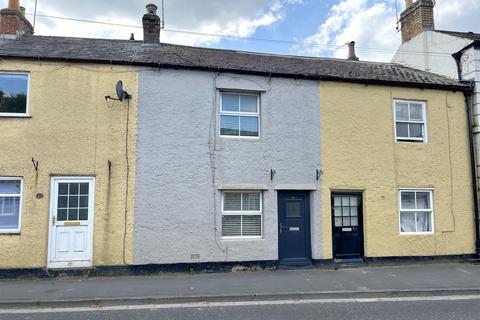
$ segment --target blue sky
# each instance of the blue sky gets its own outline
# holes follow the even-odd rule
[[[319,22],[325,20],[328,14],[328,10],[334,1],[325,1],[305,0],[301,5],[297,4],[290,4],[285,7],[285,18],[281,21],[269,26],[264,26],[257,28],[251,37],[270,39],[278,39],[292,41],[300,41],[317,31]],[[246,40],[235,41],[222,39],[215,47],[227,48],[231,48],[243,50],[291,54],[291,44],[270,42]]]
[[[207,1],[189,0],[165,0],[166,29],[162,34],[162,41],[180,44],[273,53],[344,58],[347,53],[345,43],[352,40],[357,42],[357,55],[363,60],[389,61],[400,44],[400,35],[396,30],[396,5],[400,13],[404,8],[404,0],[213,0]],[[145,0],[118,0],[114,2],[106,0],[84,0],[74,3],[63,0],[38,0],[38,14],[124,24],[125,27],[79,22],[37,16],[36,34],[43,35],[128,39],[130,33],[135,33],[136,39],[142,39],[142,29],[129,26],[141,26],[141,16],[145,13]],[[480,32],[477,20],[480,15],[480,0],[437,0],[435,10],[436,27],[440,29]],[[167,30],[183,30],[209,34],[227,34],[237,38],[227,39],[210,35],[178,33]],[[31,21],[35,0],[21,0],[21,4],[26,7],[28,17]],[[249,40],[242,37],[273,39],[287,41],[283,43]],[[309,43],[307,45],[299,45],[291,42]],[[8,0],[2,0],[5,7]],[[156,0],[159,6],[162,0]]]

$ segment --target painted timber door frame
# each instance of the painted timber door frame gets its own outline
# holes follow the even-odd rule
[[[332,240],[333,256],[334,259],[352,259],[364,257],[364,235],[363,212],[363,193],[359,192],[332,192],[331,197]]]
[[[278,197],[278,224],[279,228],[278,235],[278,253],[279,263],[286,266],[299,267],[311,265],[312,261],[311,248],[310,205],[310,191],[279,191],[277,195]]]
[[[49,225],[48,254],[47,268],[79,268],[92,266],[93,248],[93,234],[95,177],[51,177],[51,183]],[[79,201],[72,204],[70,201]]]

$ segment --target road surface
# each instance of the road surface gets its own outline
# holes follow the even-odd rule
[[[25,319],[30,320],[58,320],[62,319],[77,320],[108,320],[112,319],[121,320],[158,320],[178,319],[187,320],[200,320],[204,319],[213,320],[243,320],[247,319],[276,320],[342,320],[346,319],[365,320],[464,320],[480,319],[480,296],[451,296],[439,297],[419,297],[385,298],[303,300],[283,300],[240,302],[217,302],[202,304],[194,303],[163,305],[144,305],[95,307],[91,308],[86,307],[54,309],[36,309],[0,310],[0,320],[13,320]]]

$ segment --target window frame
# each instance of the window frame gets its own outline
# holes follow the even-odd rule
[[[1,229],[0,227],[0,234],[19,234],[21,231],[22,214],[23,204],[23,189],[24,181],[23,177],[12,177],[0,176],[0,181],[15,180],[20,181],[19,205],[18,222],[18,227],[15,229]],[[12,197],[12,194],[0,194],[0,197]]]
[[[261,108],[260,102],[261,94],[258,92],[244,92],[234,91],[222,90],[218,92],[220,96],[219,100],[220,102],[219,108],[218,125],[218,131],[221,138],[246,139],[252,140],[256,140],[260,139],[261,135],[261,125],[260,106]],[[258,136],[244,136],[240,135],[240,131],[238,136],[228,135],[222,135],[221,130],[221,117],[224,116],[250,117],[256,117],[258,120]],[[230,111],[223,111],[223,94],[228,94],[242,96],[253,96],[257,97],[257,113],[252,112]]]
[[[398,190],[398,209],[399,229],[400,235],[409,236],[435,235],[435,217],[434,206],[433,189],[425,188],[402,188]],[[431,231],[425,232],[403,232],[401,229],[401,216],[402,212],[430,212],[431,222]],[[431,209],[402,209],[402,203],[401,198],[402,192],[428,192],[430,197],[430,201]]]
[[[221,219],[222,217],[221,224],[222,225],[221,232],[221,240],[242,240],[263,239],[264,226],[263,215],[263,192],[260,190],[223,190],[221,198]],[[261,221],[260,225],[261,231],[259,236],[223,236],[223,216],[260,216],[260,221]],[[224,208],[224,199],[226,193],[241,193],[239,194],[248,193],[258,193],[260,197],[259,196],[260,202],[260,206],[259,211],[225,211]]]
[[[4,71],[0,71],[0,76],[3,75],[7,74],[14,75],[27,75],[27,81],[26,108],[25,113],[16,113],[0,112],[0,118],[28,118],[29,116],[29,110],[30,82],[30,78],[31,76],[29,72],[24,72]]]
[[[428,137],[427,114],[427,101],[417,100],[393,99],[393,105],[394,131],[395,141],[398,143],[421,143],[425,144],[428,143]],[[398,103],[408,103],[408,104],[412,103],[421,104],[422,106],[422,111],[423,121],[413,120],[408,121],[400,120],[397,121],[400,122],[409,124],[410,123],[423,124],[423,131],[424,136],[422,138],[408,137],[397,137],[397,127],[396,104]]]

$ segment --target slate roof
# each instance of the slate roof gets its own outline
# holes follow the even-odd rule
[[[474,41],[480,41],[480,33],[468,32],[447,31],[445,31],[447,30],[434,30],[437,32],[447,34],[449,35],[467,39]]]
[[[344,60],[340,59],[275,55],[238,51],[184,46],[168,44],[157,46],[145,45],[140,41],[41,36],[25,36],[14,40],[0,40],[0,58],[12,57],[45,60],[55,60],[137,65],[171,68],[193,69],[266,75],[296,78],[354,82],[369,84],[385,84],[401,86],[439,89],[462,90],[467,87],[450,78],[392,63],[380,63]]]

